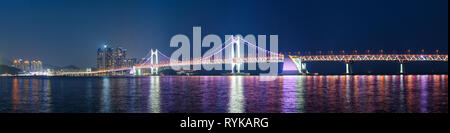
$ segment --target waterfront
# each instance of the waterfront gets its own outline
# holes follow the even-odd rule
[[[0,112],[5,113],[147,113],[373,113],[377,112],[408,113],[448,113],[448,75],[381,75],[377,76],[361,75],[341,76],[280,76],[274,81],[260,81],[258,76],[163,76],[141,77],[0,77]]]

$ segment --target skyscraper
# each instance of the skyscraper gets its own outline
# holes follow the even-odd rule
[[[97,52],[97,68],[98,70],[102,70],[105,69],[105,65],[104,60],[105,57],[104,48],[99,48]]]
[[[115,64],[115,59],[114,48],[109,48],[109,47],[105,49],[105,69],[110,69],[114,68]]]
[[[43,66],[42,61],[38,60],[37,63],[37,67],[38,71],[44,71],[44,70]]]
[[[30,69],[29,71],[34,72],[38,72],[43,71],[42,62],[39,60],[33,60],[32,62],[31,60]]]
[[[25,60],[23,64],[23,69],[21,70],[26,71],[30,71],[30,61],[26,60]]]
[[[115,68],[117,68],[124,67],[126,63],[126,52],[127,50],[121,47],[117,47],[119,48],[116,48],[114,52],[115,58]]]

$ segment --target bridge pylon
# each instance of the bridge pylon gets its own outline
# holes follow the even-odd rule
[[[155,50],[151,49],[151,57],[150,55],[151,59],[150,58],[151,62],[150,67],[151,71],[150,69],[152,75],[157,75],[158,73],[158,67],[156,66],[159,62],[158,57],[158,51],[156,48]]]
[[[236,40],[234,36],[231,36],[232,43],[231,48],[231,55],[232,61],[231,65],[232,73],[235,73],[235,68],[238,74],[239,72],[240,74],[241,64],[242,66],[240,51],[240,37],[238,36]]]

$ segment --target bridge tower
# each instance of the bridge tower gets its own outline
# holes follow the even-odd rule
[[[231,42],[232,40],[231,49],[231,55],[232,61],[231,65],[232,73],[235,73],[235,68],[238,74],[239,73],[240,73],[241,64],[242,62],[241,63],[240,47],[241,43],[240,45],[240,37],[238,36],[236,40],[234,36],[231,36]]]
[[[156,66],[159,62],[158,57],[158,51],[156,48],[155,50],[151,49],[151,57],[150,55],[151,59],[151,62],[150,67],[152,76],[154,73],[155,75],[158,74],[158,67]]]

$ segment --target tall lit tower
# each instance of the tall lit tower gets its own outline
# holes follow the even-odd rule
[[[117,47],[114,52],[115,64],[115,68],[117,68],[124,67],[126,62],[126,52],[127,50],[121,47]]]
[[[103,48],[99,48],[97,52],[97,68],[98,70],[102,70],[105,69],[105,60],[104,62],[105,55],[105,51],[103,51],[107,48],[107,44],[106,46],[105,44]]]

